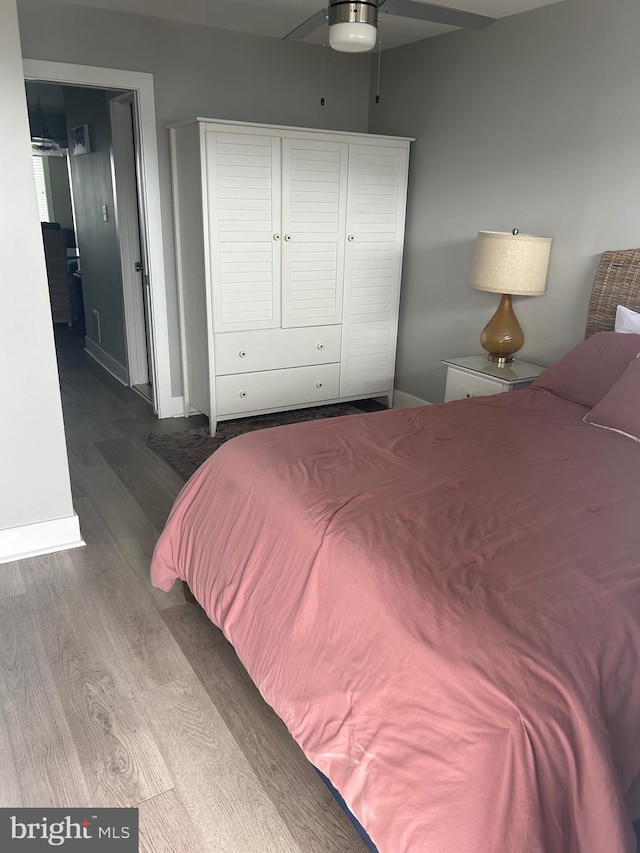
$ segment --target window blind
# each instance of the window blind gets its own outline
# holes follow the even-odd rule
[[[39,213],[41,222],[47,222],[50,218],[49,204],[45,177],[44,164],[44,158],[39,156],[33,156],[32,159]]]

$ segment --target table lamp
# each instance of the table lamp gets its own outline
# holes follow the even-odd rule
[[[524,334],[513,310],[511,299],[512,295],[534,296],[544,294],[552,238],[519,233],[517,228],[510,233],[485,231],[478,232],[469,280],[469,285],[475,289],[502,294],[499,307],[483,331],[480,340],[482,347],[487,351],[489,360],[501,364],[513,363],[513,356],[524,344]]]

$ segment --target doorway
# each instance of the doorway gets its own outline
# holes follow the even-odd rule
[[[132,92],[121,94],[91,87],[72,87],[48,83],[26,82],[26,93],[31,126],[34,174],[43,173],[44,204],[40,206],[53,320],[73,327],[77,338],[84,341],[84,350],[118,380],[138,391],[154,406],[153,360],[150,356],[152,335],[148,315],[148,300],[145,296],[146,262],[144,228],[138,196],[135,99]]]
[[[147,265],[145,232],[138,195],[137,162],[137,119],[134,93],[27,81],[25,86],[31,126],[34,172],[43,171],[45,194],[43,233],[54,324],[66,321],[84,341],[84,351],[120,381],[142,394],[155,409],[151,329],[145,287]],[[67,269],[61,270],[60,246],[66,245]]]
[[[142,277],[141,296],[142,309],[138,316],[138,323],[129,323],[131,329],[136,329],[137,363],[141,370],[146,364],[147,382],[134,383],[142,386],[149,385],[155,396],[158,418],[172,417],[174,408],[171,392],[168,331],[164,270],[155,112],[152,75],[143,73],[34,60],[24,60],[25,79],[74,87],[99,89],[117,98],[125,94],[131,99],[130,114],[132,109],[137,110],[137,121],[131,130],[138,144],[136,159],[138,170],[136,207],[143,226],[140,230],[140,241],[143,250],[138,271]],[[94,324],[94,337],[101,338],[104,329],[99,308],[96,315],[92,312],[84,312],[88,320]],[[107,202],[94,197],[94,207],[105,222],[116,212],[110,210]],[[131,344],[123,328],[122,342],[125,349]],[[141,340],[149,340],[146,354],[142,356]],[[121,304],[126,300],[121,286]],[[133,378],[145,375],[138,372]]]

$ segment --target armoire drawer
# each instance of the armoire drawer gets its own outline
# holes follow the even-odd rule
[[[216,401],[217,416],[274,408],[281,408],[338,398],[340,364],[318,365],[241,374],[220,376],[215,379]]]
[[[261,371],[273,370],[319,364],[326,364],[340,361],[341,325],[328,325],[315,327],[297,328],[279,328],[218,333],[214,337],[214,360],[216,376]]]

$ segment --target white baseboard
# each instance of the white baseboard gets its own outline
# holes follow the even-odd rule
[[[180,418],[184,417],[184,396],[172,397],[172,409],[173,413],[172,417],[176,418]],[[190,415],[194,415],[201,414],[201,412],[192,406],[190,406]]]
[[[75,513],[71,516],[0,530],[0,563],[5,563],[40,555],[84,546],[80,531],[78,516]]]
[[[93,341],[85,335],[85,351],[116,379],[126,386],[129,385],[128,369],[118,362]]]
[[[431,405],[429,402],[410,394],[394,389],[393,396],[393,408],[416,407],[418,406]]]
[[[172,417],[177,418],[184,417],[184,396],[172,397]]]

